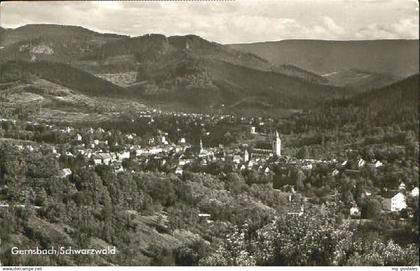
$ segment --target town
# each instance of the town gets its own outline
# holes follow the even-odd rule
[[[261,182],[269,184],[273,189],[287,193],[292,211],[288,212],[294,215],[296,207],[292,203],[294,199],[299,198],[299,210],[304,211],[304,201],[311,200],[315,203],[320,203],[319,197],[308,196],[303,182],[306,177],[316,174],[322,176],[322,184],[334,178],[345,181],[349,178],[359,178],[366,172],[381,172],[386,165],[380,160],[366,160],[357,155],[352,158],[330,159],[321,159],[306,157],[298,158],[282,153],[282,142],[279,132],[272,130],[273,118],[250,118],[227,115],[212,116],[208,114],[165,112],[155,110],[138,113],[138,120],[130,119],[132,123],[142,121],[149,130],[146,136],[140,136],[133,132],[123,133],[119,130],[87,127],[75,127],[31,121],[21,121],[13,119],[0,119],[2,140],[17,150],[28,154],[37,153],[53,156],[60,166],[57,176],[70,179],[75,165],[91,168],[102,166],[108,167],[116,173],[122,172],[151,171],[167,174],[172,173],[182,178],[184,171],[198,172],[224,176],[230,172],[236,172],[250,179],[250,183]],[[399,219],[412,218],[415,214],[411,204],[418,196],[418,188],[413,180],[400,180],[397,187],[381,187],[367,186],[360,192],[362,198],[380,198],[381,214],[398,214]],[[224,135],[222,139],[209,141],[211,130],[223,123],[233,124],[241,127],[243,140],[235,144],[230,144],[232,135]],[[362,219],[362,210],[355,200],[347,199],[347,217],[353,219]],[[321,192],[324,203],[343,200],[337,188]],[[175,120],[177,126],[169,128],[176,132],[168,133],[155,124],[168,118]],[[197,127],[198,133],[183,131],[181,128],[192,124]],[[21,204],[28,201],[24,198],[20,198]],[[302,198],[295,195],[307,194]],[[220,142],[227,142],[228,147]],[[345,152],[353,152],[350,148]]]

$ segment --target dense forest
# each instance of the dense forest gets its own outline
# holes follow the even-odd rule
[[[1,219],[2,263],[8,265],[22,264],[27,265],[117,264],[126,265],[269,265],[414,265],[417,260],[416,237],[402,241],[401,236],[410,236],[410,224],[392,224],[378,214],[374,202],[367,204],[367,214],[374,222],[358,225],[343,221],[338,204],[332,201],[322,204],[323,208],[309,207],[303,216],[291,216],[286,214],[287,198],[283,193],[272,190],[268,184],[249,182],[248,177],[234,172],[227,173],[225,177],[188,172],[181,178],[174,175],[149,172],[127,173],[115,173],[107,167],[86,168],[82,161],[72,163],[73,174],[67,178],[57,177],[60,162],[54,160],[51,153],[33,153],[29,156],[2,143],[0,151],[2,200],[11,203],[10,208],[0,208]],[[102,258],[79,256],[42,257],[32,256],[10,256],[10,248],[14,246],[45,248],[64,245],[77,247],[102,246],[115,245],[119,252],[116,257]],[[199,212],[209,213],[214,222],[210,223],[200,220]],[[147,241],[147,234],[152,234],[157,239]],[[416,217],[411,222],[415,229]],[[19,207],[24,202],[25,208]]]

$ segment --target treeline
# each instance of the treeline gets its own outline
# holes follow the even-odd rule
[[[10,256],[10,248],[14,246],[46,248],[66,244],[76,247],[88,247],[94,245],[94,240],[102,240],[117,247],[121,257],[106,259],[106,262],[124,265],[127,257],[131,257],[131,261],[137,265],[149,265],[154,258],[154,249],[160,251],[166,247],[152,247],[142,251],[132,251],[137,241],[134,237],[139,229],[135,225],[136,216],[127,211],[132,210],[143,216],[155,216],[163,211],[167,213],[168,225],[156,224],[157,229],[170,234],[177,229],[187,230],[199,235],[203,242],[214,243],[234,225],[240,225],[250,218],[259,223],[268,223],[274,216],[275,211],[271,207],[276,207],[285,202],[281,195],[262,185],[248,186],[243,177],[233,173],[222,179],[209,175],[186,173],[182,179],[174,175],[148,172],[133,173],[129,171],[116,174],[109,166],[88,167],[82,163],[72,163],[72,174],[66,178],[60,175],[61,162],[56,160],[53,154],[21,152],[5,143],[0,148],[0,173],[1,201],[10,204],[10,208],[0,208],[1,223],[8,223],[6,227],[1,227],[0,236],[4,249],[1,255],[2,263],[8,265],[25,264],[29,265],[38,264],[99,264],[101,259],[80,256],[35,258]],[[199,212],[209,213],[214,223],[210,224],[199,219]],[[265,209],[256,203],[261,201],[268,205]]]

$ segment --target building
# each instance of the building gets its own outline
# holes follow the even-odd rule
[[[275,132],[275,136],[272,143],[272,150],[274,155],[278,157],[282,156],[281,155],[281,140],[277,131]]]
[[[108,153],[97,153],[93,159],[94,164],[97,165],[103,164],[106,165],[110,165],[112,158],[110,154]]]
[[[337,176],[339,174],[339,170],[338,169],[334,169],[331,174],[333,176]]]
[[[78,141],[82,141],[83,138],[82,137],[78,132],[76,136],[75,135],[75,140]]]
[[[418,197],[419,195],[419,188],[418,187],[414,187],[411,191],[410,193],[412,197]]]
[[[239,164],[241,161],[241,156],[239,155],[234,155],[232,161],[234,162],[232,163]]]
[[[245,149],[244,154],[244,160],[245,162],[249,161],[249,154],[247,149]]]
[[[72,174],[72,173],[71,169],[67,168],[65,168],[61,170],[60,175],[61,175],[60,177],[64,178]]]
[[[184,174],[183,173],[183,169],[179,166],[177,168],[176,166],[175,173],[175,174],[180,175]]]
[[[199,154],[202,154],[204,152],[202,139],[200,139],[199,146]]]
[[[401,191],[405,191],[406,190],[406,186],[404,182],[402,182],[399,186],[399,190]]]
[[[212,223],[214,221],[210,220],[211,216],[210,214],[204,213],[199,213],[198,216],[200,222]]]
[[[256,134],[256,130],[255,126],[251,126],[250,129],[250,134]]]
[[[129,159],[130,157],[130,152],[128,151],[124,151],[119,153],[118,154],[118,159],[121,161],[125,159]]]
[[[167,141],[165,136],[161,136],[160,138],[160,142],[161,144],[165,144],[166,145],[170,143]]]
[[[357,168],[362,168],[366,163],[366,161],[362,159],[359,159],[358,162],[357,166],[359,167]]]
[[[350,208],[349,213],[351,218],[360,218],[361,214],[360,210],[356,204],[352,204],[354,205]]]
[[[400,192],[393,194],[393,196],[389,198],[385,198],[383,205],[384,209],[393,212],[398,212],[402,210],[407,208],[406,199],[406,197],[403,192]]]
[[[271,143],[271,150],[269,149],[265,149],[255,148],[252,150],[251,157],[254,158],[260,158],[269,156],[273,156],[280,157],[281,155],[281,140],[277,131],[276,131],[273,136]]]
[[[264,158],[268,156],[272,156],[273,155],[272,150],[267,149],[263,149],[256,148],[252,149],[251,156],[253,159],[258,158]]]
[[[376,168],[378,168],[383,166],[383,163],[380,161],[378,160],[372,165]]]

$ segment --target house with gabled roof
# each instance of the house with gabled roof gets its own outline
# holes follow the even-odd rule
[[[382,203],[383,207],[386,211],[397,212],[407,208],[406,198],[405,194],[401,191],[389,191],[385,196],[385,198]]]

